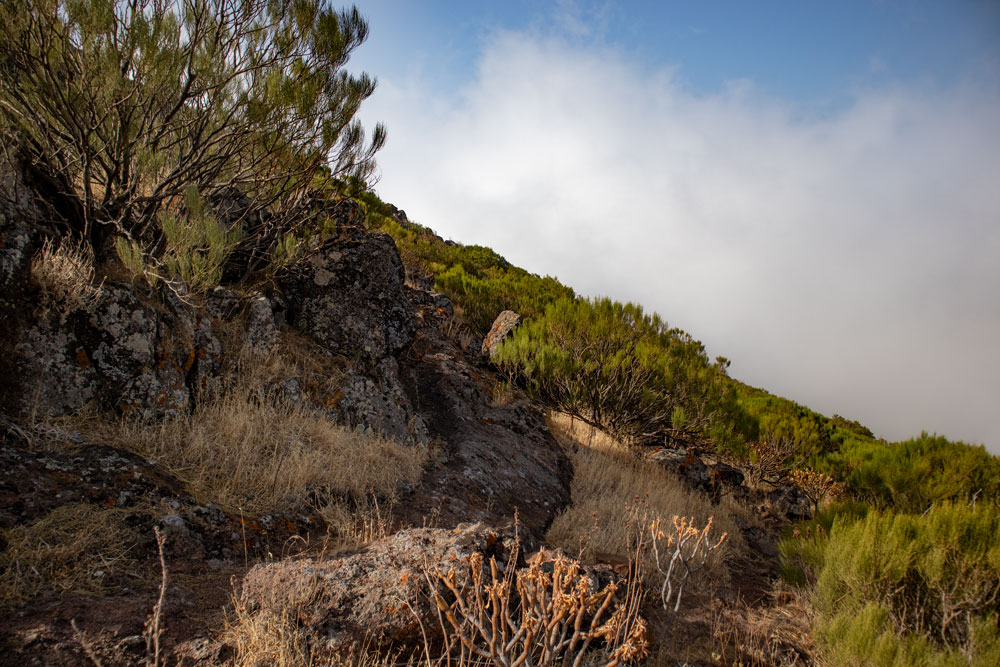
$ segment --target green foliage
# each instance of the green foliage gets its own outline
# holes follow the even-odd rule
[[[847,482],[849,490],[856,496],[879,506],[905,512],[921,513],[934,503],[949,500],[970,502],[974,499],[980,502],[991,502],[1000,497],[1000,459],[990,455],[982,446],[973,446],[924,433],[919,437],[904,442],[889,444],[873,441],[853,440],[844,444],[836,455],[828,456],[829,466]]]
[[[728,383],[720,367],[709,362],[702,345],[678,329],[671,329],[658,316],[645,314],[640,306],[603,299],[561,299],[548,305],[543,315],[526,321],[498,350],[493,360],[512,377],[518,377],[534,395],[560,409],[596,424],[613,434],[635,442],[662,440],[665,434],[681,435],[707,432],[717,422],[723,409],[734,405],[727,395]]]
[[[53,216],[103,254],[118,235],[127,237],[127,257],[141,250],[144,264],[172,268],[173,273],[214,276],[219,258],[215,249],[225,245],[206,217],[185,217],[185,192],[193,186],[204,201],[225,212],[226,228],[242,230],[242,244],[251,269],[297,226],[316,222],[317,193],[333,191],[336,178],[366,179],[374,167],[373,156],[385,140],[384,128],[378,126],[369,144],[355,116],[362,101],[373,93],[375,82],[365,75],[351,76],[343,69],[352,51],[366,39],[368,27],[356,9],[336,12],[323,0],[88,0],[12,0],[0,4],[0,125],[13,135],[31,167],[39,201],[50,206]],[[197,248],[191,258],[162,253],[171,248]]]
[[[786,442],[794,444],[796,459],[822,472],[833,472],[825,461],[828,455],[837,451],[848,443],[873,441],[872,432],[860,424],[836,415],[832,418],[828,418],[792,401],[746,385],[738,384],[737,391],[740,405],[747,413],[758,421],[760,437],[769,442]]]
[[[798,573],[816,574],[817,582],[813,600],[819,614],[818,637],[833,664],[913,665],[995,664],[1000,651],[997,619],[1000,612],[1000,509],[983,503],[973,508],[963,504],[943,503],[918,516],[873,510],[862,517],[841,511],[825,532],[814,527],[811,532],[784,539],[780,547],[787,561],[799,566]]]

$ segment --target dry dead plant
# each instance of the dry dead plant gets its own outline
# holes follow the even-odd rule
[[[556,518],[546,535],[546,543],[570,553],[579,552],[584,563],[630,558],[637,531],[645,533],[654,520],[670,521],[674,516],[687,516],[703,526],[714,515],[714,528],[730,534],[724,545],[710,554],[706,567],[697,577],[723,584],[730,578],[724,561],[744,549],[738,527],[728,507],[724,505],[713,506],[708,499],[691,490],[658,464],[638,460],[625,445],[584,423],[559,414],[552,414],[549,420],[550,429],[568,449],[575,470],[571,487],[572,505]],[[649,585],[659,587],[653,555],[647,552],[643,568]]]
[[[383,497],[393,497],[403,483],[416,484],[427,456],[426,447],[404,445],[383,437],[361,433],[332,423],[326,416],[286,402],[263,400],[253,386],[240,386],[200,402],[193,414],[170,417],[155,425],[128,419],[111,424],[97,422],[97,438],[159,462],[187,483],[194,496],[233,512],[241,508],[251,513],[271,512],[301,504],[308,498],[333,498],[338,496],[364,500],[371,490]]]
[[[117,572],[132,572],[138,566],[128,555],[138,539],[126,525],[121,510],[102,508],[88,504],[75,504],[56,508],[35,522],[2,531],[0,535],[7,546],[0,554],[0,608],[15,605],[46,591],[100,593],[109,574]]]
[[[790,479],[806,496],[812,506],[814,516],[818,510],[819,505],[827,500],[841,497],[845,492],[845,485],[826,474],[812,470],[793,470],[790,474]]]
[[[693,518],[674,516],[672,526],[665,534],[662,520],[658,518],[650,525],[651,545],[657,570],[664,579],[660,587],[660,598],[664,609],[670,609],[672,603],[672,611],[675,615],[679,610],[684,588],[691,575],[701,570],[706,564],[712,553],[721,547],[726,540],[728,533],[723,533],[719,539],[713,543],[709,537],[713,522],[713,516],[709,518],[703,529],[697,529]]]
[[[41,292],[41,307],[45,310],[55,310],[63,322],[71,312],[92,307],[100,296],[101,284],[94,286],[94,256],[90,247],[69,236],[65,236],[58,242],[51,238],[46,239],[31,263],[31,277]]]
[[[801,594],[776,590],[771,593],[776,604],[761,606],[751,606],[740,600],[737,604],[715,608],[712,619],[713,656],[717,664],[736,665],[743,667],[796,667],[821,664],[811,634],[811,626],[813,615],[811,607]]]
[[[154,531],[161,568],[161,579],[158,599],[146,621],[143,635],[145,639],[147,654],[152,667],[160,667],[160,657],[161,649],[160,642],[164,629],[162,624],[163,618],[163,612],[169,579],[169,575],[165,556],[166,536],[158,527],[154,527]]]
[[[487,569],[481,554],[472,554],[464,565],[468,570],[468,577],[459,577],[453,567],[443,574],[438,568],[424,573],[437,608],[445,643],[443,656],[436,662],[450,665],[453,657],[461,667],[488,661],[501,667],[562,665],[612,667],[624,662],[644,658],[648,648],[646,624],[640,615],[641,593],[636,575],[626,582],[624,597],[617,601],[618,584],[612,582],[597,591],[590,577],[581,571],[579,562],[560,555],[548,561],[536,560],[519,570],[515,568],[517,547],[503,569],[491,556]],[[433,662],[428,651],[426,657],[428,663]],[[439,592],[442,585],[447,593]]]
[[[752,446],[752,458],[743,466],[748,484],[752,488],[758,489],[764,486],[775,487],[788,481],[790,471],[802,462],[799,445],[789,438],[779,438],[758,442]]]

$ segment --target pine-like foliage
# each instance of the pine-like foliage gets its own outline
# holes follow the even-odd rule
[[[862,520],[834,524],[823,553],[814,602],[820,614],[819,635],[832,665],[872,664],[877,665],[997,665],[1000,661],[1000,513],[994,506],[981,504],[976,507],[944,503],[919,516],[874,511]]]
[[[561,299],[549,305],[542,316],[528,320],[498,351],[493,360],[513,378],[521,380],[533,394],[561,410],[595,424],[615,435],[637,443],[663,440],[664,436],[687,437],[724,424],[724,409],[734,407],[723,369],[710,363],[702,345],[679,329],[670,329],[659,316],[644,313],[641,306],[604,299]]]
[[[944,501],[995,503],[1000,496],[1000,459],[989,454],[984,447],[949,441],[943,437],[924,433],[919,437],[903,442],[889,444],[875,441],[854,441],[846,443],[838,453],[829,457],[829,466],[847,482],[848,488],[855,496],[878,506],[904,512],[922,513],[934,503]]]
[[[368,26],[356,9],[336,11],[324,0],[10,0],[0,4],[0,128],[13,138],[31,170],[39,201],[48,204],[55,219],[104,254],[118,235],[126,237],[151,257],[160,257],[164,249],[163,214],[184,215],[185,193],[193,187],[206,203],[225,211],[226,225],[242,230],[243,242],[254,250],[248,263],[258,262],[298,225],[309,224],[318,192],[331,191],[334,178],[368,178],[374,166],[373,155],[384,144],[384,129],[378,125],[369,143],[355,116],[361,103],[374,92],[375,82],[366,75],[352,76],[343,69],[352,51],[366,39]]]

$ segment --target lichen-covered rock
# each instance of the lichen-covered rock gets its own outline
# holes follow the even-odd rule
[[[481,350],[482,354],[492,359],[499,345],[505,341],[520,326],[522,319],[520,315],[513,311],[505,310],[498,315],[483,341]]]
[[[397,354],[411,342],[416,328],[414,316],[403,289],[405,272],[392,238],[382,233],[370,234],[359,228],[348,228],[342,236],[328,241],[320,248],[295,265],[280,283],[289,300],[289,322],[334,354],[350,357],[370,368],[383,358]]]
[[[430,590],[423,573],[437,568],[444,572],[454,567],[460,586],[469,573],[465,563],[473,553],[481,554],[487,562],[491,556],[505,564],[513,541],[509,532],[494,530],[482,524],[465,524],[453,529],[417,529],[403,530],[388,538],[374,543],[356,555],[330,560],[289,560],[255,566],[243,579],[241,600],[252,612],[292,618],[303,631],[315,654],[336,654],[361,641],[416,647],[422,643],[421,624],[425,632],[439,632],[437,612],[429,597]]]
[[[15,333],[6,381],[5,402],[17,412],[34,411],[45,416],[72,413],[95,399],[104,406],[145,418],[177,413],[191,408],[199,393],[207,389],[220,368],[221,344],[213,331],[210,318],[182,300],[171,289],[164,289],[160,306],[142,301],[130,286],[105,284],[91,306],[58,318],[49,312],[27,320]]]
[[[394,358],[387,357],[378,362],[371,376],[349,370],[330,413],[336,421],[363,430],[369,430],[402,442],[416,442],[424,444],[429,440],[427,429],[422,417],[415,413],[412,406],[401,385],[398,374],[398,364]]]
[[[251,348],[260,352],[266,352],[273,349],[279,338],[279,331],[275,319],[271,301],[265,295],[257,294],[250,299],[248,307],[248,316],[246,332],[247,342]]]

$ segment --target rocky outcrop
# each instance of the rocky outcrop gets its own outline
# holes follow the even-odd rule
[[[492,359],[499,345],[505,341],[520,326],[522,319],[520,315],[510,310],[505,310],[498,315],[483,341],[481,351],[483,355]]]
[[[146,418],[172,414],[191,409],[200,392],[205,391],[218,372],[222,350],[208,317],[179,298],[172,289],[164,288],[158,300],[143,301],[129,285],[104,284],[90,305],[67,314],[43,313],[34,318],[23,318],[9,343],[3,402],[15,412],[33,411],[42,415],[66,415],[95,400],[102,406]]]
[[[427,424],[435,459],[428,468],[418,490],[402,504],[409,520],[418,524],[427,516],[447,526],[463,521],[502,522],[518,512],[524,529],[540,537],[559,511],[569,503],[569,486],[573,472],[569,460],[547,429],[540,407],[521,398],[502,403],[493,398],[499,379],[482,363],[477,350],[466,354],[436,326],[422,327],[401,364],[400,375],[414,409]]]
[[[338,559],[285,561],[260,565],[252,569],[243,580],[241,600],[251,612],[291,619],[301,630],[316,655],[341,653],[359,641],[415,648],[423,641],[421,630],[433,633],[439,630],[437,611],[429,596],[431,591],[424,575],[436,568],[444,572],[454,567],[460,587],[468,576],[468,569],[463,565],[472,554],[481,554],[487,562],[493,556],[502,564],[506,563],[513,544],[513,532],[495,530],[482,524],[465,524],[452,529],[416,529],[404,530],[371,545],[358,554]]]
[[[746,484],[746,477],[742,471],[729,464],[699,455],[685,448],[654,448],[644,454],[645,459],[656,463],[678,475],[688,486],[704,493],[716,503],[722,496],[730,495],[749,507],[753,507],[762,518],[768,518],[783,522],[812,518],[812,507],[806,495],[796,486],[790,482],[771,485],[764,489],[751,487]]]
[[[334,354],[350,358],[369,368],[385,357],[397,354],[411,342],[416,328],[413,312],[404,292],[405,272],[392,238],[382,233],[369,234],[360,228],[347,228],[341,236],[330,240],[291,269],[280,283],[288,298],[290,323]]]
[[[256,517],[244,521],[211,504],[200,503],[190,495],[182,482],[158,464],[120,448],[86,441],[77,434],[40,426],[30,429],[0,424],[0,530],[31,524],[57,508],[82,504],[127,512],[129,524],[141,538],[143,557],[154,555],[153,526],[159,525],[168,532],[168,554],[173,560],[196,561],[221,561],[266,555],[274,543],[279,544],[290,535],[307,533],[320,528],[319,519],[305,514],[286,513]]]

